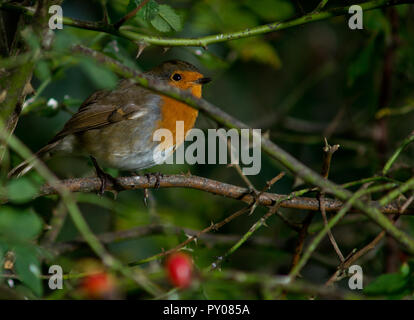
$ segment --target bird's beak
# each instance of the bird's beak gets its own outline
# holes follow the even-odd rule
[[[202,77],[204,78],[200,78],[194,81],[194,83],[203,85],[209,83],[212,79],[208,77]]]

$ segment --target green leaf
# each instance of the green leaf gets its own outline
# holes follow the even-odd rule
[[[34,239],[42,230],[42,220],[30,209],[18,210],[8,206],[2,206],[0,209],[0,238],[9,241],[25,241]]]
[[[254,61],[260,63],[267,64],[271,66],[276,69],[280,68],[281,65],[281,61],[275,49],[268,43],[262,40],[258,39],[240,39],[242,40],[233,41],[228,44],[235,49],[240,55],[243,60],[248,61]]]
[[[32,200],[34,196],[38,193],[37,187],[27,178],[24,177],[19,179],[13,180],[7,185],[7,196],[10,201],[16,203],[23,203]]]
[[[19,246],[14,247],[14,252],[16,256],[15,267],[16,274],[18,275],[23,284],[24,284],[34,292],[37,296],[41,296],[43,291],[41,280],[40,276],[41,274],[40,262],[37,256],[35,249],[33,247]]]
[[[158,13],[159,7],[158,3],[155,0],[151,0],[139,10],[136,16],[136,17],[141,18],[148,22],[155,18]],[[144,0],[130,0],[127,7],[127,11],[130,12],[139,6],[143,1]]]
[[[373,281],[367,286],[364,289],[364,293],[370,295],[393,295],[403,293],[407,287],[407,277],[400,273],[392,273],[390,274],[386,274],[382,275]]]
[[[172,30],[179,31],[181,28],[181,21],[180,17],[170,6],[166,5],[159,5],[159,10],[158,15],[156,15],[154,19],[151,20],[151,24],[158,30],[162,32],[168,32]]]

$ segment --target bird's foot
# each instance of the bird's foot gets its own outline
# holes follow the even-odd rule
[[[155,172],[157,173],[146,173],[145,175],[146,179],[147,177],[148,183],[151,183],[151,178],[154,176],[156,180],[154,186],[155,189],[158,189],[160,185],[160,178],[163,177],[163,174],[159,172]],[[143,199],[145,206],[148,206],[149,192],[147,188],[144,188],[144,199]]]
[[[155,189],[158,189],[160,186],[160,177],[161,179],[164,175],[163,174],[159,172],[154,172],[156,173],[146,173],[145,175],[149,184],[151,181],[151,177],[153,177],[154,176],[156,180],[154,186]]]
[[[115,186],[116,184],[116,179],[102,169],[100,167],[97,162],[95,158],[91,156],[91,159],[96,171],[97,177],[100,179],[101,183],[101,185],[98,193],[101,197],[103,195],[106,189],[108,184],[112,182]],[[115,191],[115,195],[116,197],[116,193]]]

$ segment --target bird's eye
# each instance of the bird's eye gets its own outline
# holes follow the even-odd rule
[[[173,74],[172,78],[174,81],[178,81],[182,79],[181,75],[177,73]]]

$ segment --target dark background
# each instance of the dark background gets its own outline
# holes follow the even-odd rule
[[[203,91],[204,98],[240,120],[269,134],[272,140],[315,171],[321,172],[323,137],[327,137],[330,144],[340,144],[340,149],[334,154],[329,179],[339,184],[372,176],[379,173],[385,161],[411,131],[414,118],[413,90],[414,80],[414,9],[412,4],[364,12],[364,30],[349,30],[347,15],[251,38],[209,45],[207,51],[201,48],[175,47],[165,53],[162,47],[150,46],[136,59],[137,45],[127,40],[106,34],[69,27],[56,31],[53,50],[63,51],[73,44],[81,43],[114,57],[114,44],[121,50],[115,57],[129,66],[145,71],[168,59],[182,59],[194,64],[213,80]],[[165,232],[150,236],[111,243],[108,250],[127,264],[174,247],[187,238],[184,233],[176,234],[168,231],[168,226],[173,226],[201,230],[211,223],[220,221],[242,207],[242,203],[196,190],[175,188],[165,189],[151,190],[150,207],[143,205],[143,191],[123,191],[115,199],[109,192],[102,198],[93,194],[77,194],[79,206],[95,234],[157,223],[167,226]],[[15,133],[33,152],[41,147],[59,131],[72,112],[95,90],[116,85],[115,75],[85,59],[57,59],[45,62],[49,73],[45,76],[42,65],[37,66],[32,82],[34,88],[45,87],[37,97],[39,106],[21,116]],[[183,24],[183,30],[160,35],[178,37],[195,37],[222,32],[230,32],[271,22],[296,17],[315,8],[319,1],[267,1],[180,0],[167,3],[180,14]],[[274,216],[258,231],[222,265],[223,269],[277,275],[288,274],[297,236],[280,218]],[[259,206],[252,216],[243,215],[212,234],[212,238],[191,243],[186,250],[193,258],[197,269],[204,269],[225,252],[267,211]],[[178,296],[182,298],[235,299],[255,299],[272,298],[264,286],[206,279]],[[361,259],[366,284],[384,273],[397,272],[406,262],[406,255],[392,240],[386,240],[375,250]],[[361,215],[348,214],[333,231],[344,255],[370,241],[381,230]],[[334,272],[339,262],[329,240],[325,239],[302,272],[303,280],[322,285]],[[163,165],[146,171],[173,174],[185,172],[236,185],[245,185],[235,169],[222,165]],[[90,176],[95,174],[88,159],[59,158],[48,162],[49,167],[62,178]],[[64,16],[93,21],[102,19],[99,1],[79,1],[63,2]],[[90,250],[85,246],[75,251],[50,258],[48,264],[61,264],[66,273],[76,269],[82,259],[93,256]],[[261,174],[249,177],[256,188],[261,190],[268,181],[284,169],[263,153]],[[32,208],[44,223],[58,203],[58,197],[43,197],[19,206]],[[398,160],[399,167],[390,174],[395,178],[404,181],[412,175],[413,149],[409,146]],[[274,193],[285,194],[306,185],[288,174],[271,189]],[[111,21],[116,21],[126,13],[127,1],[107,1]],[[79,235],[68,216],[56,242],[69,241]],[[64,293],[54,293],[44,289],[44,297],[79,298],[73,286],[65,286]],[[308,212],[290,209],[280,209],[286,217],[299,223]],[[120,285],[124,297],[146,297],[140,290]],[[414,228],[412,217],[404,217],[398,225],[413,236]],[[201,114],[196,126],[202,129],[215,128],[216,124]],[[162,272],[162,260],[143,265],[148,272]],[[52,98],[68,106],[57,110],[45,107],[45,102]],[[150,34],[158,32],[141,20],[129,21]],[[323,222],[317,211],[309,231],[316,230]],[[328,8],[348,5],[350,1],[329,1]],[[27,175],[31,181],[40,181],[36,172]],[[391,72],[384,69],[387,59],[391,59]],[[12,164],[19,164],[20,158],[12,153]],[[303,294],[291,294],[288,298],[305,298]],[[156,279],[169,288],[162,275]],[[339,284],[346,289],[347,279]],[[395,111],[388,115],[384,109]],[[110,169],[111,174],[121,174]]]

